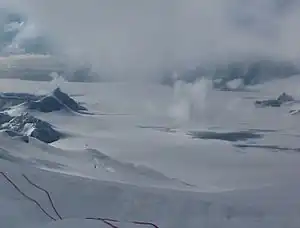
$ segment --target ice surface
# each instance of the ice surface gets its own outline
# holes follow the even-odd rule
[[[0,228],[62,228],[71,227],[104,228],[119,227],[146,228],[152,225],[138,225],[134,221],[153,223],[160,228],[300,228],[299,174],[300,154],[299,138],[300,134],[299,107],[299,67],[290,62],[263,60],[225,64],[219,68],[205,69],[198,67],[187,72],[177,72],[170,77],[163,78],[163,82],[175,87],[148,83],[136,82],[127,83],[123,82],[81,83],[60,82],[63,76],[69,80],[87,81],[93,78],[89,68],[69,69],[64,62],[47,55],[23,55],[16,54],[27,52],[45,53],[49,52],[47,40],[37,35],[33,25],[22,23],[26,20],[18,15],[7,15],[9,20],[1,22],[6,33],[0,37],[1,54],[13,53],[17,55],[0,57],[0,78],[0,88]],[[125,43],[122,35],[114,37],[121,40],[121,46],[125,44],[125,50],[116,45],[103,45],[104,49],[115,49],[116,53],[127,51],[133,55],[144,53],[138,60],[147,65],[147,57],[143,48],[136,53]],[[129,63],[141,67],[132,56],[116,55],[120,64],[114,64],[113,69],[120,69]],[[133,24],[144,27],[137,32],[148,34],[153,29],[139,21],[132,20]],[[100,35],[108,38],[113,33],[124,32],[117,26],[108,26],[109,32]],[[190,32],[177,34],[176,40],[196,41],[195,36],[185,36]],[[264,105],[277,107],[261,109],[255,108],[254,101],[260,101]],[[109,59],[97,59],[93,62],[106,68]],[[12,80],[11,78],[29,79],[41,81],[55,79],[51,83],[47,82]],[[99,218],[108,218],[116,220],[109,225]],[[199,78],[204,76],[215,78],[213,82]],[[132,42],[133,46],[145,46],[143,42]],[[206,56],[193,48],[189,48],[188,53],[193,52]],[[294,52],[294,45],[290,45],[288,55]],[[230,39],[228,49],[237,44]],[[154,63],[167,56],[160,54]],[[84,47],[90,47],[90,43],[80,42]],[[226,29],[215,29],[218,33],[229,28],[221,26]],[[187,20],[196,21],[192,14]],[[192,25],[183,31],[194,30]],[[153,39],[146,35],[147,40],[153,43]],[[96,47],[87,50],[95,53]],[[249,49],[252,45],[240,45]],[[214,36],[223,40],[225,36]],[[161,9],[169,11],[169,6]],[[285,91],[285,96],[277,97]],[[155,49],[148,48],[152,54]],[[63,39],[71,37],[63,35]],[[216,91],[213,86],[221,90]]]
[[[29,111],[33,116],[49,123],[68,136],[49,145],[30,137],[27,143],[19,137],[10,137],[5,133],[0,133],[0,171],[4,172],[27,194],[39,201],[45,209],[55,216],[46,195],[26,182],[21,174],[26,174],[33,182],[45,188],[50,192],[57,210],[66,221],[51,221],[31,202],[27,200],[6,181],[0,175],[0,209],[0,227],[77,227],[73,224],[83,227],[108,227],[98,221],[85,221],[85,217],[100,217],[116,219],[123,222],[119,227],[143,227],[128,223],[133,220],[151,222],[166,228],[197,227],[247,227],[281,227],[294,228],[300,224],[298,213],[300,204],[297,200],[300,188],[299,179],[299,116],[289,114],[291,107],[284,105],[275,109],[258,109],[253,105],[254,101],[276,96],[285,91],[297,100],[299,96],[295,85],[300,81],[294,78],[277,81],[256,87],[254,92],[228,92],[212,90],[207,84],[185,87],[174,96],[172,88],[154,84],[132,83],[63,83],[60,89],[68,94],[77,94],[76,100],[86,106],[94,115],[75,114],[60,111],[46,113],[33,110]],[[14,93],[5,95],[13,96],[17,93],[30,94],[38,94],[36,87],[41,91],[51,91],[48,83],[2,79],[0,83],[0,91]],[[184,120],[170,113],[178,101],[190,104],[176,106],[183,108],[182,113],[191,113]],[[206,93],[195,93],[195,88],[204,88]],[[191,131],[202,137],[191,138]],[[239,141],[233,140],[234,136],[240,137]],[[205,95],[198,100],[196,95]],[[186,90],[191,88],[194,92],[190,93]]]

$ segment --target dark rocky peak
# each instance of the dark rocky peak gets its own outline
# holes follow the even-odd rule
[[[273,99],[261,100],[255,101],[255,105],[258,107],[279,107],[285,103],[293,101],[295,101],[295,100],[292,96],[287,94],[284,92],[277,97],[279,98]]]
[[[11,117],[10,121],[1,125],[0,129],[6,131],[11,132],[15,132],[16,134],[17,135],[30,136],[35,138],[46,143],[51,143],[55,141],[59,140],[62,135],[62,134],[54,129],[53,129],[52,125],[46,122],[34,117],[27,113],[24,113],[18,116],[12,117]]]
[[[61,103],[74,111],[77,111],[88,110],[84,107],[83,107],[80,105],[73,99],[67,94],[61,91],[60,88],[56,88],[53,92],[53,96],[58,99]]]
[[[51,94],[52,95],[45,96],[39,100],[30,102],[28,105],[29,109],[36,110],[43,112],[50,112],[57,111],[67,108],[65,109],[70,109],[75,112],[78,112],[87,110],[86,108],[80,105],[73,99],[67,94],[61,91],[60,88],[56,88]]]

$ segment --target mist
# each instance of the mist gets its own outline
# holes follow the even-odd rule
[[[69,0],[9,0],[9,4],[28,16],[39,32],[50,38],[56,45],[58,53],[65,55],[70,62],[79,63],[85,62],[91,64],[94,70],[105,76],[114,78],[125,79],[149,78],[154,77],[164,70],[183,68],[192,68],[200,64],[213,63],[238,59],[251,56],[258,56],[296,60],[300,57],[300,32],[298,26],[300,22],[300,5],[298,0],[175,0],[157,0],[145,1],[135,0],[119,1],[87,0],[83,1]]]

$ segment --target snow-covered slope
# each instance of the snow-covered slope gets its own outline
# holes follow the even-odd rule
[[[0,174],[0,227],[54,227],[100,227],[113,227],[100,220],[86,220],[91,217],[114,219],[113,225],[117,227],[151,227],[151,225],[133,224],[134,221],[155,223],[159,228],[234,227],[270,227],[287,228],[298,227],[300,223],[298,214],[300,204],[297,200],[300,188],[299,177],[299,117],[288,112],[298,104],[288,103],[276,108],[258,108],[253,104],[257,100],[271,99],[285,92],[291,95],[298,101],[300,95],[297,91],[298,77],[271,82],[251,88],[253,92],[228,92],[212,90],[210,83],[203,80],[191,85],[181,85],[175,88],[154,84],[132,83],[76,83],[64,82],[60,83],[61,90],[88,109],[91,114],[65,111],[42,112],[38,109],[25,109],[28,114],[52,125],[65,136],[55,142],[47,144],[30,136],[26,142],[20,137],[12,137],[4,133],[0,133],[0,169],[6,176]],[[35,94],[35,98],[51,93],[56,87],[56,83],[1,79],[0,84],[0,91],[5,95]],[[46,193],[38,189],[27,181],[23,174],[32,181],[48,191],[59,214],[65,220],[61,221],[53,208]],[[22,192],[38,201],[42,208],[57,221],[53,221],[31,200],[22,195],[6,177],[14,183]],[[24,107],[15,111],[24,112]]]
[[[124,222],[113,222],[118,227],[150,227],[152,226],[133,225],[130,221],[152,222],[161,227],[260,227],[297,227],[298,221],[297,212],[300,206],[295,199],[299,191],[299,185],[295,183],[283,184],[279,186],[267,186],[263,188],[213,193],[202,193],[190,191],[178,191],[155,188],[146,188],[113,182],[98,181],[48,172],[17,166],[1,161],[1,168],[5,170],[5,175],[17,185],[22,192],[38,201],[43,208],[55,219],[60,220],[51,206],[46,194],[29,183],[22,174],[34,183],[47,190],[50,194],[58,214],[64,219],[81,219],[81,224],[84,218],[109,218]],[[42,212],[32,201],[27,199],[16,190],[2,175],[1,178],[0,187],[2,208],[6,210],[1,210],[1,225],[8,227],[20,227],[26,225],[30,227],[56,227],[56,223]],[[73,224],[66,221],[65,225]],[[56,222],[59,228],[61,222]],[[101,228],[102,222],[98,221]]]
[[[118,227],[145,227],[143,226],[129,225],[129,221],[139,221],[156,223],[159,227],[258,227],[297,227],[298,221],[297,212],[300,206],[296,199],[300,186],[296,183],[291,183],[278,186],[267,186],[263,188],[213,193],[203,193],[188,191],[178,191],[154,188],[146,188],[113,182],[98,181],[66,175],[51,173],[25,167],[17,166],[1,161],[1,168],[6,170],[5,175],[17,185],[22,192],[38,201],[43,208],[55,219],[60,220],[51,206],[46,194],[29,183],[22,174],[34,183],[47,190],[50,194],[58,214],[65,219],[102,218],[109,218],[124,221],[125,225],[115,222]],[[41,227],[45,224],[51,224],[44,227],[56,227],[54,222],[39,209],[34,203],[23,196],[1,175],[1,208],[6,208],[2,210],[1,219],[2,226],[19,227],[27,224],[30,228],[34,225]],[[104,225],[99,220],[99,226]]]

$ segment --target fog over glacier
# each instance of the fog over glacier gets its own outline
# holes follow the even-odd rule
[[[111,77],[133,78],[152,77],[160,70],[179,68],[190,68],[200,64],[230,61],[246,57],[274,58],[298,60],[299,56],[299,42],[300,34],[296,27],[300,20],[300,5],[298,0],[269,0],[265,1],[253,0],[163,0],[145,1],[131,0],[127,2],[90,0],[83,1],[65,0],[15,0],[5,2],[10,6],[28,16],[29,20],[41,34],[47,35],[56,46],[59,51],[67,55],[70,61],[83,61],[92,65],[95,70]]]
[[[113,227],[206,228],[291,228],[300,227],[299,175],[300,153],[299,135],[300,91],[300,51],[299,44],[300,0],[91,0],[0,0],[0,227],[19,228]]]

